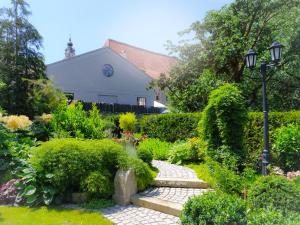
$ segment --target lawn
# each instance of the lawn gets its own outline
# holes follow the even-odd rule
[[[113,224],[99,213],[80,210],[59,209],[43,207],[39,208],[30,208],[22,207],[18,208],[14,207],[8,207],[0,206],[0,224],[3,225],[111,225]]]
[[[216,183],[216,182],[215,178],[211,176],[209,169],[207,164],[200,164],[192,163],[190,164],[184,165],[194,170],[197,175],[198,178],[207,182],[210,186],[211,187],[215,187]]]

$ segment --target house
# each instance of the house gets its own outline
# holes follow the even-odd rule
[[[71,38],[65,51],[65,59],[51,64],[47,65],[47,76],[53,81],[55,86],[63,91],[71,98],[87,102],[105,103],[114,104],[114,103],[144,106],[150,107],[155,105],[155,102],[165,104],[166,100],[165,95],[160,90],[147,90],[150,80],[158,78],[161,73],[168,74],[171,68],[176,62],[175,58],[136,47],[110,39],[106,41],[103,47],[80,55],[75,55],[75,51]]]

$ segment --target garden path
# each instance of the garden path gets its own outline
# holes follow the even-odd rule
[[[178,216],[181,210],[183,205],[191,196],[198,195],[208,190],[206,183],[198,179],[195,173],[192,169],[181,166],[175,165],[162,161],[153,160],[152,164],[160,170],[156,178],[155,187],[152,187],[145,191],[134,196],[132,199],[133,204],[126,206],[119,206],[119,205],[101,210],[102,214],[114,223],[118,225],[170,225],[181,224]]]

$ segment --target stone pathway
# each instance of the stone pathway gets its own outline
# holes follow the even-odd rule
[[[153,197],[159,199],[168,201],[178,203],[183,205],[188,199],[188,198],[193,196],[195,195],[199,195],[208,190],[206,189],[184,188],[180,188],[160,187],[156,187],[154,188],[150,188],[147,190],[143,192],[138,194],[138,196],[145,197]]]
[[[152,187],[145,191],[134,196],[136,199],[144,199],[141,201],[132,201],[138,205],[119,206],[119,205],[101,210],[102,214],[114,223],[118,225],[171,225],[180,224],[180,219],[174,215],[178,215],[182,208],[182,205],[192,196],[201,194],[209,189],[182,187],[179,185],[174,187],[172,184],[172,187]],[[181,166],[171,164],[167,162],[153,160],[152,164],[160,170],[156,179],[169,179],[173,181],[177,179],[197,180],[199,181],[195,173],[192,169]],[[164,207],[159,206],[160,202]],[[174,214],[174,210],[178,212]],[[170,207],[171,211],[167,208]],[[171,212],[173,209],[173,214]]]
[[[157,178],[173,178],[192,179],[197,179],[197,175],[195,173],[192,169],[177,165],[171,164],[167,162],[155,160],[152,161],[153,166],[159,169],[159,173],[157,176]]]
[[[118,225],[176,225],[180,222],[179,218],[174,216],[163,213],[153,210],[133,205],[123,206],[117,206],[119,205],[101,210],[102,214],[109,219],[114,223]]]

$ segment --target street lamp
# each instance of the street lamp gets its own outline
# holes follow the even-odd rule
[[[268,115],[268,103],[266,91],[266,76],[267,68],[272,66],[276,66],[279,62],[281,58],[282,51],[282,47],[283,47],[280,43],[276,42],[273,42],[269,49],[271,56],[271,58],[274,64],[268,64],[264,59],[261,63],[260,67],[260,71],[262,78],[262,85],[263,103],[264,125],[264,149],[262,155],[262,173],[263,175],[267,175],[267,167],[270,162],[269,159],[269,148]],[[247,67],[252,70],[255,69],[256,65],[257,54],[253,49],[249,49],[249,50],[245,58]]]

